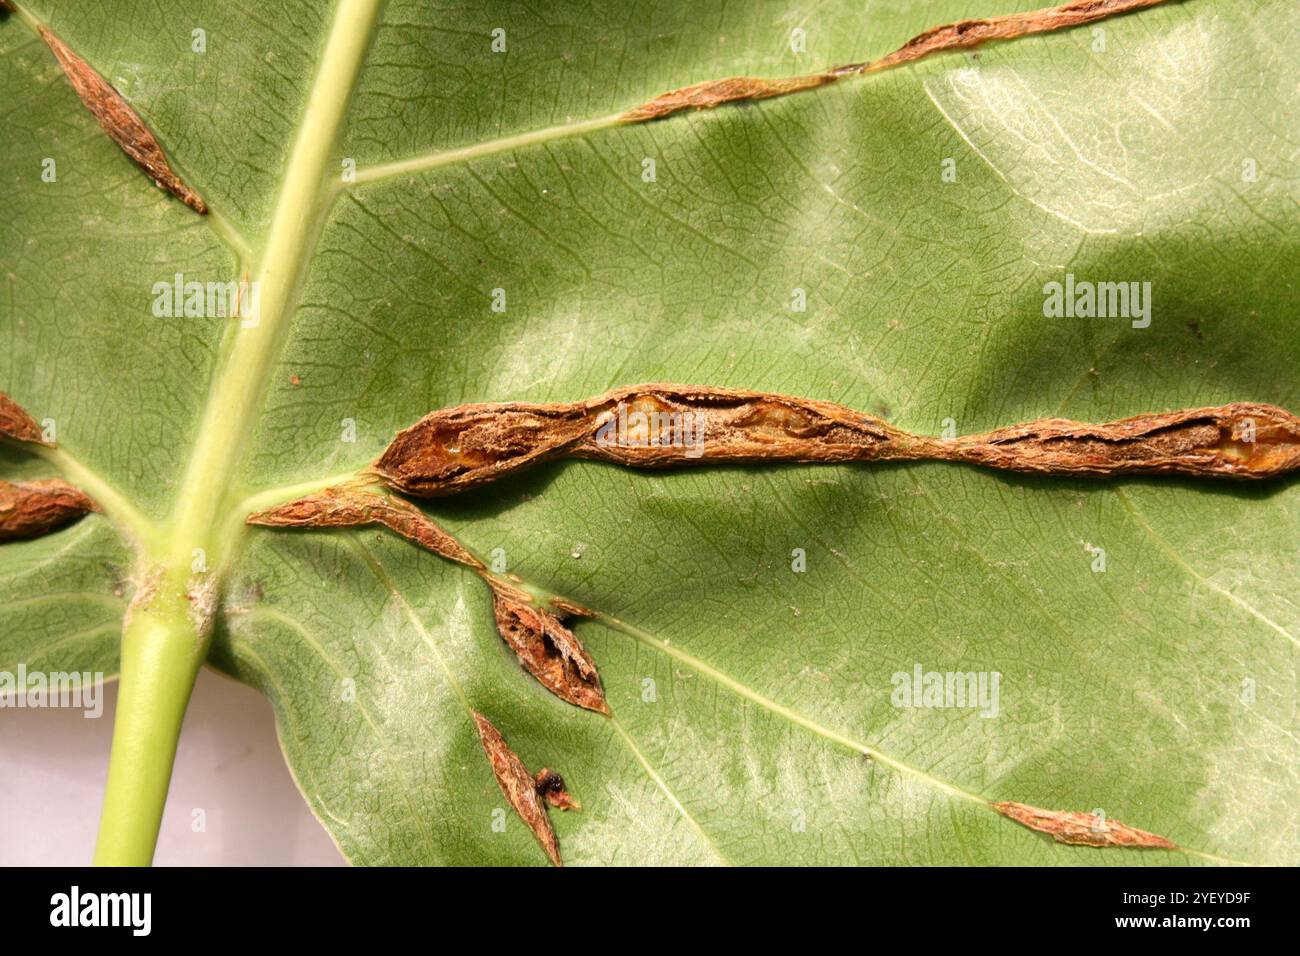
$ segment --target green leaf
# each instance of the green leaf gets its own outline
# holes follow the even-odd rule
[[[1197,0],[933,59],[791,96],[620,127],[611,118],[669,89],[732,75],[782,77],[880,56],[934,23],[1034,9],[1035,1],[727,5],[558,3],[301,2],[90,5],[19,1],[22,14],[0,23],[0,86],[4,98],[0,389],[58,428],[60,450],[35,459],[6,450],[0,478],[63,474],[105,505],[105,513],[42,540],[0,546],[0,663],[112,671],[124,603],[154,567],[166,574],[156,621],[185,620],[187,585],[214,579],[222,594],[209,660],[269,695],[290,766],[313,810],[354,863],[545,864],[545,856],[497,789],[469,713],[485,712],[530,769],[558,769],[583,811],[551,814],[566,864],[1164,864],[1297,862],[1297,652],[1300,612],[1289,587],[1300,559],[1300,494],[1294,484],[1029,478],[942,464],[727,467],[650,474],[587,462],[554,463],[425,509],[481,557],[496,554],[537,596],[559,596],[599,612],[574,628],[598,665],[614,718],[566,706],[526,675],[496,634],[488,591],[475,575],[380,531],[243,529],[248,512],[350,477],[426,411],[470,401],[570,401],[638,380],[727,385],[838,401],[922,434],[971,433],[1054,414],[1087,421],[1246,399],[1296,409],[1297,96],[1294,4]],[[27,19],[47,25],[125,95],[215,214],[205,220],[155,188],[98,129]],[[1179,852],[1064,846],[992,812],[990,800],[1104,815],[1173,840]],[[261,281],[261,324],[153,315],[153,285],[180,273],[200,281]],[[1069,273],[1080,280],[1151,282],[1153,320],[1045,318],[1043,286]],[[998,710],[894,707],[895,674],[998,672]]]

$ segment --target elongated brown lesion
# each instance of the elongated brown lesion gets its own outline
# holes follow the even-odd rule
[[[383,526],[420,547],[477,571],[485,571],[485,565],[453,537],[410,503],[388,495],[377,494],[362,487],[345,485],[327,488],[281,505],[249,515],[246,520],[248,524],[272,527],[357,527],[371,525]]]
[[[578,802],[568,795],[562,776],[544,767],[536,776],[531,774],[494,725],[482,713],[474,712],[473,716],[482,746],[487,756],[498,786],[512,807],[529,828],[554,866],[563,866],[557,838],[546,808],[547,803],[563,810],[580,809]]]
[[[1120,14],[1126,14],[1161,4],[1167,0],[1076,0],[1060,6],[989,18],[969,19],[931,28],[916,36],[888,55],[863,64],[852,64],[839,68],[839,73],[866,73],[889,68],[939,53],[975,48],[988,42],[1010,40],[1028,35],[1055,31],[1084,25]]]
[[[557,606],[554,610],[539,606],[533,596],[504,577],[491,572],[482,561],[415,506],[398,498],[367,489],[364,483],[332,487],[247,517],[249,525],[304,528],[382,526],[424,549],[475,571],[489,586],[493,595],[494,615],[499,634],[516,655],[524,669],[557,697],[576,706],[604,714],[610,713],[596,667],[580,641],[565,624],[563,618],[581,613],[574,605]]]
[[[1030,829],[1047,834],[1057,841],[1065,844],[1098,847],[1118,847],[1142,849],[1179,849],[1174,843],[1161,836],[1094,814],[1071,811],[1051,811],[1016,802],[995,802],[990,805],[995,811]]]
[[[687,109],[710,109],[724,104],[756,101],[817,88],[835,82],[844,77],[872,73],[937,54],[973,48],[992,41],[1009,40],[1028,35],[1065,29],[1154,6],[1167,0],[1078,0],[1055,7],[990,18],[964,20],[932,28],[912,38],[896,50],[876,60],[842,65],[820,72],[785,78],[733,77],[703,82],[664,93],[624,113],[622,122],[635,123],[662,118]]]
[[[41,427],[31,415],[20,405],[4,393],[0,392],[0,437],[7,438],[16,441],[52,447],[53,443],[46,440]]]
[[[522,666],[552,693],[571,704],[606,715],[610,713],[595,664],[579,640],[557,615],[537,605],[525,592],[499,580],[489,582],[493,589],[494,613],[499,633],[516,654]]]
[[[647,102],[624,113],[621,118],[624,122],[635,123],[661,118],[688,109],[711,109],[724,104],[765,99],[816,88],[833,82],[838,78],[832,71],[778,79],[766,79],[754,77],[732,77],[699,83],[664,93]]]
[[[723,387],[653,383],[618,388],[589,400],[562,404],[501,403],[468,405],[436,411],[399,433],[372,467],[373,473],[394,489],[419,497],[435,497],[461,492],[557,457],[604,460],[635,467],[665,467],[704,462],[732,463],[846,461],[924,456],[931,443],[894,427],[879,418],[827,402]],[[671,440],[660,440],[666,427]]]
[[[413,426],[397,434],[375,468],[390,479],[390,486],[423,497],[463,490],[566,453],[586,436],[589,422],[586,410],[578,403],[562,405],[505,403],[497,404],[469,404],[432,413]]]
[[[16,482],[0,480],[0,542],[41,537],[65,526],[98,509],[96,503],[81,490],[58,477]],[[42,428],[28,411],[6,394],[0,392],[0,439],[16,442],[20,445],[54,447],[45,437]]]
[[[1300,420],[1277,406],[1248,402],[1143,415],[1099,425],[1051,417],[948,441],[904,431],[875,416],[830,402],[729,388],[655,383],[618,388],[589,400],[563,404],[474,404],[433,412],[397,436],[370,471],[390,488],[421,498],[454,494],[556,458],[596,459],[636,468],[664,468],[704,464],[821,463],[920,460],[963,462],[998,469],[1051,475],[1110,476],[1138,474],[1259,479],[1282,475],[1300,467]]]
[[[156,138],[138,114],[125,100],[122,95],[83,59],[74,52],[46,26],[39,26],[39,34],[52,51],[76,93],[104,131],[161,188],[171,193],[200,214],[208,212],[205,201],[175,173]]]
[[[950,457],[990,467],[1051,474],[1107,475],[1126,474],[1180,474],[1205,477],[1266,478],[1288,473],[1300,465],[1300,419],[1275,406],[1257,403],[1235,403],[1230,405],[1139,416],[1103,425],[1087,425],[1060,419],[1047,419],[959,440]]]
[[[0,480],[0,542],[40,537],[57,530],[98,509],[94,501],[83,492],[61,479],[51,478],[38,480],[15,482]]]

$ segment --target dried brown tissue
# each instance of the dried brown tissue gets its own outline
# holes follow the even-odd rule
[[[481,561],[411,503],[365,489],[361,485],[332,487],[247,517],[248,524],[275,527],[334,527],[383,526],[418,546],[476,571],[492,589],[494,617],[500,635],[527,671],[557,697],[576,706],[604,714],[610,713],[596,666],[575,634],[564,623],[563,616],[580,614],[584,610],[562,601],[554,605],[558,614],[537,606],[531,594],[489,571]]]
[[[455,494],[555,458],[597,459],[637,468],[664,468],[713,463],[821,463],[920,460],[949,461],[1044,475],[1107,476],[1139,474],[1254,479],[1275,477],[1300,467],[1300,419],[1273,405],[1247,402],[1141,415],[1098,425],[1050,417],[975,435],[943,439],[909,433],[876,416],[824,401],[721,387],[655,383],[617,388],[589,400],[566,403],[504,403],[470,404],[434,411],[397,435],[371,468],[371,473],[392,489],[420,498]],[[687,415],[701,438],[698,448],[665,442],[650,444],[651,422],[670,421]]]
[[[621,121],[628,123],[637,123],[666,117],[687,109],[710,109],[724,104],[756,101],[812,89],[835,82],[843,77],[871,73],[940,53],[973,48],[992,41],[1009,40],[1031,34],[1055,31],[1154,6],[1167,0],[1079,0],[1060,6],[998,17],[965,20],[932,28],[912,38],[895,51],[876,60],[839,66],[823,72],[785,78],[733,77],[703,82],[664,93],[622,114]]]
[[[579,640],[558,616],[533,604],[525,593],[507,584],[490,582],[493,587],[494,611],[498,632],[515,653],[522,666],[550,691],[568,703],[606,715],[610,712],[595,664]]]
[[[561,809],[580,809],[578,803],[566,792],[563,777],[545,767],[535,776],[529,773],[522,761],[508,745],[496,727],[482,713],[474,712],[473,716],[482,746],[487,756],[499,788],[512,807],[529,828],[552,863],[558,867],[563,865],[556,836],[546,808],[546,803]]]
[[[32,481],[12,482],[0,480],[0,542],[39,537],[54,531],[97,509],[95,503],[81,491],[61,479],[53,478]]]
[[[59,529],[89,513],[98,510],[94,501],[79,489],[59,478],[14,482],[0,479],[0,542],[39,537]],[[52,443],[45,440],[41,427],[24,408],[4,393],[0,393],[0,437],[21,443],[52,447]]]
[[[1097,847],[1119,847],[1145,849],[1177,849],[1176,844],[1158,835],[1113,820],[1102,818],[1094,814],[1069,811],[1051,811],[1015,802],[998,802],[990,805],[995,811],[1030,829],[1044,833],[1061,843]]]
[[[38,444],[53,448],[53,443],[46,441],[40,426],[26,410],[4,393],[0,393],[0,436],[17,441]]]
[[[355,527],[371,525],[383,526],[421,547],[450,560],[478,571],[486,570],[484,564],[444,530],[410,503],[393,497],[343,485],[327,488],[287,503],[247,516],[247,524],[280,527]]]
[[[113,86],[65,44],[47,27],[41,26],[38,33],[50,48],[77,94],[101,127],[126,154],[149,175],[159,187],[171,193],[200,214],[206,214],[208,210],[205,201],[173,171],[158,141],[136,112]]]

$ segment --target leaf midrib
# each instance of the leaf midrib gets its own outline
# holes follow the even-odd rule
[[[233,501],[237,474],[242,465],[272,368],[282,349],[300,289],[335,193],[330,187],[327,166],[332,159],[354,87],[362,69],[383,0],[340,0],[295,135],[284,177],[274,205],[270,229],[258,265],[259,312],[257,325],[239,330],[221,357],[203,412],[166,535],[170,560],[184,562],[195,547],[207,550],[218,574],[230,564],[235,541],[218,539]]]

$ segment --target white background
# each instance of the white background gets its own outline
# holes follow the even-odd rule
[[[342,857],[297,790],[279,749],[270,705],[257,691],[205,669],[197,683],[184,726],[155,861],[159,865],[343,865]],[[115,681],[104,687],[104,710],[98,719],[85,719],[79,709],[0,709],[0,865],[84,865],[91,861],[110,744],[117,692]],[[193,832],[193,809],[206,810],[206,832]]]

